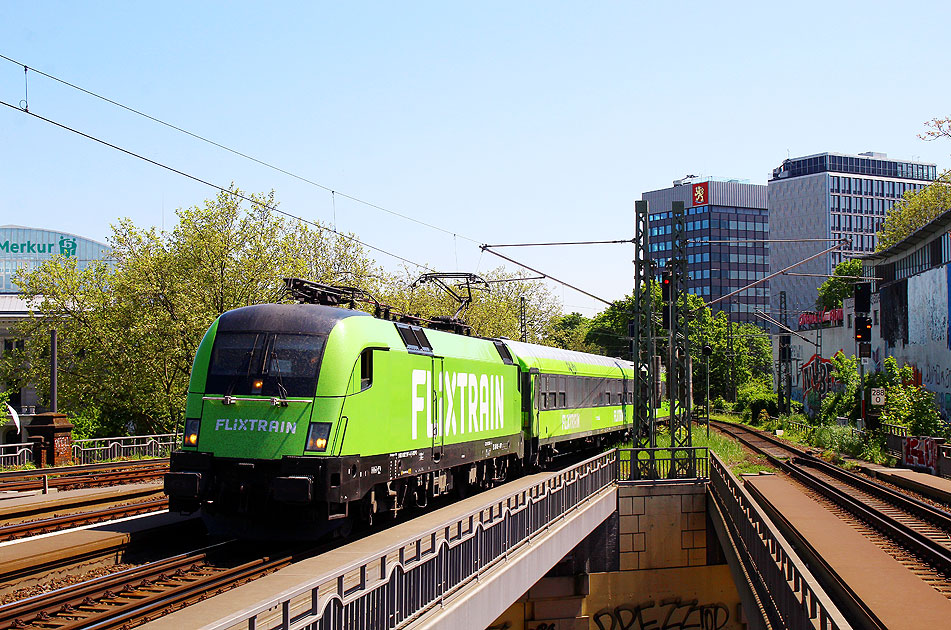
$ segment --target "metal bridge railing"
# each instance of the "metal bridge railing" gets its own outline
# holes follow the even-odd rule
[[[404,627],[480,576],[512,552],[546,530],[550,524],[571,513],[589,498],[615,482],[617,471],[617,452],[609,451],[549,476],[543,481],[446,522],[434,528],[343,567],[328,572],[271,600],[234,614],[205,629],[222,630],[233,628],[268,629],[312,628],[322,630],[353,629],[378,630]]]
[[[710,463],[710,486],[712,495],[736,544],[739,558],[746,566],[751,578],[758,581],[762,588],[758,589],[765,612],[774,626],[800,629],[815,628],[822,630],[844,630],[851,627],[824,592],[815,590],[809,585],[817,582],[782,536],[778,533],[750,496],[730,473],[720,459],[713,454]]]
[[[642,448],[618,449],[619,456],[618,463],[618,481],[628,481],[670,479],[704,479],[709,477],[708,468],[708,451],[706,447],[671,448],[662,447],[658,448]]]
[[[176,434],[160,434],[157,435],[131,436],[74,440],[72,446],[73,461],[77,464],[87,464],[123,458],[153,458],[168,457],[170,453],[177,445]]]
[[[885,440],[886,450],[891,454],[900,457],[902,453],[902,442],[904,438],[908,436],[908,431],[907,427],[883,422],[880,426],[885,436]]]
[[[0,468],[23,466],[34,463],[33,452],[33,444],[29,443],[13,443],[0,445]]]

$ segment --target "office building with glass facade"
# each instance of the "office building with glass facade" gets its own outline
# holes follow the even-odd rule
[[[20,294],[20,289],[13,280],[19,269],[33,270],[57,255],[75,259],[80,270],[96,260],[108,260],[112,252],[108,245],[72,234],[58,231],[11,225],[0,226],[0,344],[4,352],[13,350],[15,342],[10,328],[30,316],[30,305]],[[26,415],[40,409],[35,390],[30,386],[12,393],[10,404]]]
[[[890,160],[882,153],[867,152],[856,155],[824,153],[786,160],[772,172],[767,191],[772,239],[815,239],[810,242],[773,243],[770,256],[771,272],[776,272],[833,246],[838,239],[847,239],[846,246],[793,269],[792,273],[816,275],[783,275],[771,280],[771,308],[775,316],[779,315],[780,293],[785,292],[789,321],[795,321],[800,313],[814,310],[818,287],[839,262],[871,253],[876,247],[876,232],[881,228],[887,213],[905,192],[921,190],[937,177],[936,164],[911,161]]]
[[[643,193],[641,198],[649,203],[649,222],[650,256],[659,269],[666,265],[673,252],[671,206],[674,201],[683,201],[686,209],[688,290],[708,302],[728,294],[764,277],[769,269],[769,246],[761,241],[769,238],[770,226],[767,211],[766,187],[739,180],[722,181],[709,178],[690,178],[674,182],[672,187]],[[770,289],[767,282],[712,306],[713,311],[726,311],[733,321],[763,324],[753,311],[768,309]]]

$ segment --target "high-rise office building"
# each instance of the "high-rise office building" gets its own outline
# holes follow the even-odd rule
[[[690,177],[675,181],[673,187],[642,193],[642,199],[649,202],[649,220],[650,256],[660,269],[666,265],[673,252],[671,206],[674,201],[685,202],[687,246],[688,290],[708,302],[737,290],[766,275],[769,268],[769,247],[761,241],[769,238],[770,226],[767,214],[766,185],[751,185],[748,181]],[[769,302],[769,286],[765,283],[712,306],[713,311],[727,311],[733,321],[762,324],[762,320],[754,314],[756,310],[767,310]]]
[[[779,315],[780,292],[785,291],[789,322],[801,312],[814,310],[818,287],[841,260],[871,253],[876,247],[876,233],[884,221],[886,214],[905,192],[919,190],[936,178],[936,164],[909,161],[889,160],[885,154],[868,152],[857,155],[823,153],[786,160],[774,170],[768,184],[768,204],[772,239],[815,239],[809,242],[774,243],[770,250],[770,271],[776,272],[833,246],[838,239],[847,239],[850,243],[841,249],[819,257],[794,269],[790,273],[815,275],[782,275],[771,280],[771,309],[775,318]]]

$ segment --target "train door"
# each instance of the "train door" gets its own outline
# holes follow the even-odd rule
[[[431,443],[431,454],[433,462],[439,462],[443,455],[445,432],[444,422],[445,418],[444,403],[445,397],[443,375],[444,359],[440,357],[433,357],[431,368],[431,416],[432,420]]]
[[[537,393],[540,383],[539,378],[539,372],[537,368],[532,368],[527,372],[521,373],[521,398],[522,428],[524,437],[526,458],[531,465],[537,464],[539,418],[538,414]]]

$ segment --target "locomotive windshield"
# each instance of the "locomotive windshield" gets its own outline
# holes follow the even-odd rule
[[[272,333],[218,332],[212,351],[206,385],[206,393],[228,395],[255,395],[279,397],[314,397],[316,390],[317,372],[327,336],[298,334]]]

